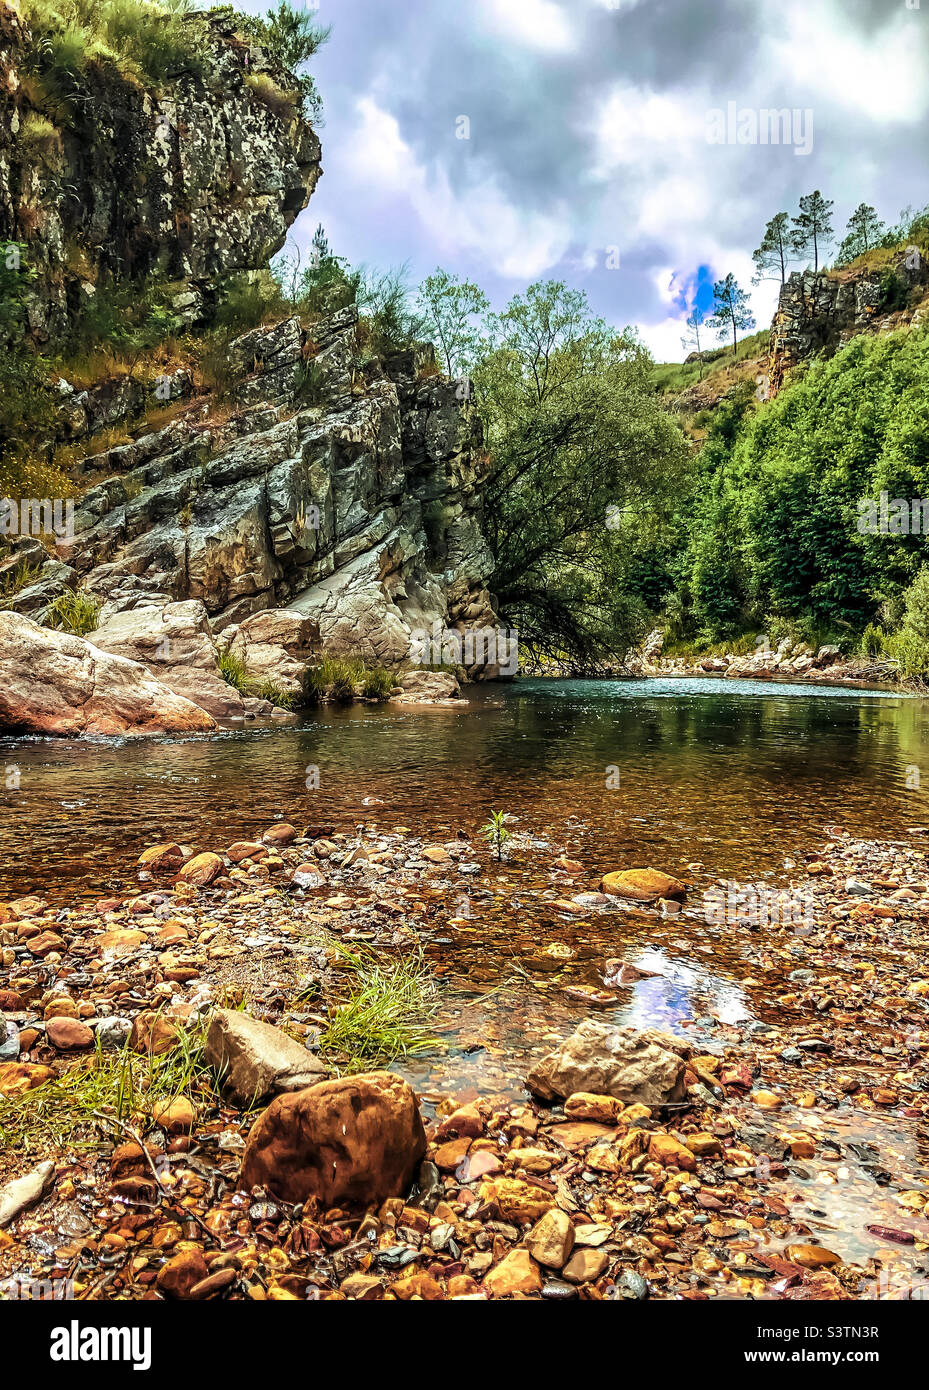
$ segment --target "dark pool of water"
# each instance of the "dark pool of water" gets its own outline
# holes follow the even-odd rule
[[[240,730],[207,737],[83,741],[0,739],[0,895],[33,890],[94,893],[124,885],[133,860],[142,847],[164,837],[212,849],[261,830],[281,815],[297,824],[405,826],[434,837],[476,830],[492,808],[510,811],[520,828],[568,843],[594,866],[646,861],[671,870],[695,859],[721,875],[749,876],[779,868],[787,852],[811,849],[827,823],[839,822],[852,831],[894,835],[928,817],[925,791],[911,785],[928,766],[925,702],[896,696],[727,680],[658,680],[645,682],[521,682],[511,687],[471,687],[467,707],[413,709],[364,707],[320,711],[296,726]],[[306,788],[317,768],[319,790]]]

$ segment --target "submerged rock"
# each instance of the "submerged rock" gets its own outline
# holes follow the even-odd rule
[[[638,1102],[653,1106],[679,1101],[685,1098],[686,1046],[668,1035],[652,1030],[640,1031],[630,1028],[617,1028],[587,1018],[564,1043],[539,1061],[527,1078],[527,1084],[535,1094],[546,1100],[568,1097],[580,1092],[612,1096],[626,1104]]]
[[[672,899],[686,896],[686,886],[676,878],[651,868],[635,868],[628,870],[607,873],[601,881],[600,888],[605,893],[645,902],[652,902],[662,898]]]

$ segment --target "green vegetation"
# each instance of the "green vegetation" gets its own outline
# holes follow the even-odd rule
[[[296,76],[297,92],[287,95],[290,114],[299,110],[317,121],[321,116],[321,101],[312,77],[305,70],[306,65],[330,36],[331,28],[317,25],[311,9],[300,9],[284,0],[262,17],[239,15],[243,29],[260,43],[276,62]],[[252,83],[253,90],[269,105],[267,85]],[[279,114],[289,114],[286,109]]]
[[[151,1127],[153,1112],[181,1096],[190,1098],[195,1090],[213,1092],[212,1076],[202,1063],[203,1035],[198,1032],[180,1034],[177,1046],[161,1056],[141,1055],[125,1048],[110,1052],[97,1048],[84,1064],[70,1067],[57,1077],[21,1094],[0,1096],[0,1149],[17,1149],[46,1156],[59,1148],[90,1149],[98,1147],[102,1138],[125,1137],[122,1127],[132,1124],[139,1133]]]
[[[41,565],[37,563],[33,564],[25,560],[20,560],[13,569],[0,577],[0,610],[9,609],[15,596],[34,582],[40,573]]]
[[[875,622],[894,648],[892,655],[910,675],[919,661],[914,639],[924,640],[922,563],[924,535],[873,533],[865,513],[867,500],[929,497],[929,333],[902,330],[889,336],[855,338],[831,359],[814,361],[768,404],[758,404],[749,384],[730,393],[713,414],[706,443],[696,461],[692,505],[680,507],[663,552],[652,557],[666,589],[657,606],[664,611],[673,640],[690,636],[717,643],[750,630],[775,636],[779,624],[808,640],[849,642]]]
[[[292,692],[281,687],[276,681],[267,677],[254,677],[249,674],[243,660],[233,650],[228,649],[219,653],[218,660],[220,674],[224,680],[244,696],[269,701],[278,708],[290,710],[298,703]]]
[[[393,673],[383,668],[377,668],[370,670],[366,670],[362,678],[362,695],[366,699],[382,702],[388,699],[395,683]]]
[[[96,629],[100,611],[100,603],[93,595],[81,590],[66,590],[43,609],[39,621],[44,626],[62,631],[77,636],[85,636]]]
[[[490,811],[488,822],[481,828],[480,833],[486,840],[498,860],[502,860],[505,845],[512,838],[510,833],[506,827],[507,813]]]
[[[352,950],[338,942],[337,947],[343,966],[353,977],[346,1001],[334,1013],[320,1040],[320,1054],[334,1058],[343,1072],[362,1071],[376,1063],[385,1065],[397,1058],[426,1050],[434,1041],[426,1027],[438,1008],[432,974],[419,947],[401,960],[383,963],[368,950]]]
[[[196,31],[184,22],[185,0],[59,0],[20,0],[20,7],[34,37],[34,71],[58,117],[79,101],[83,82],[95,66],[113,65],[125,76],[159,83],[180,71],[199,72],[201,68]]]

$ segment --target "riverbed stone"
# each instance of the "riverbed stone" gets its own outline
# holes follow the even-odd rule
[[[535,1094],[546,1100],[570,1096],[579,1091],[610,1095],[626,1104],[639,1102],[649,1105],[659,1105],[684,1100],[687,1047],[669,1035],[652,1030],[639,1031],[632,1028],[618,1028],[588,1018],[559,1046],[539,1061],[528,1075],[527,1084]]]
[[[327,1068],[302,1045],[278,1028],[237,1010],[217,1009],[212,1016],[206,1039],[205,1059],[216,1071],[224,1092],[231,1098],[246,1105],[262,1099],[270,1093],[301,1090],[329,1076]]]
[[[604,875],[600,884],[601,892],[650,903],[663,898],[672,899],[681,898],[686,895],[686,885],[679,880],[663,872],[650,868],[633,868],[633,869],[611,872]]]
[[[426,1150],[426,1137],[416,1097],[408,1083],[391,1073],[376,1071],[325,1082],[276,1098],[250,1130],[242,1163],[239,1186],[249,1188],[259,1184],[284,1201],[303,1202],[316,1196],[325,1208],[345,1204],[361,1208],[407,1193]]]
[[[575,1233],[574,1226],[569,1216],[558,1208],[553,1207],[543,1216],[526,1236],[525,1243],[527,1250],[538,1263],[552,1269],[560,1270],[566,1262],[574,1245]]]

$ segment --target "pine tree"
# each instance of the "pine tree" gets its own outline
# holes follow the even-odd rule
[[[714,313],[707,326],[717,331],[720,338],[727,336],[731,330],[733,341],[733,355],[737,350],[737,330],[751,330],[757,325],[750,309],[748,295],[739,285],[730,272],[725,279],[714,284]]]
[[[846,235],[839,249],[838,260],[844,264],[869,251],[879,244],[886,230],[885,225],[878,217],[874,208],[861,202],[852,214],[847,223]]]
[[[685,322],[688,331],[680,340],[685,353],[696,352],[700,363],[699,376],[702,380],[703,370],[703,364],[701,342],[701,333],[705,320],[705,316],[702,310],[695,305],[692,312]]]
[[[815,190],[810,194],[800,198],[800,214],[792,219],[791,234],[791,245],[795,253],[800,256],[805,256],[812,245],[814,264],[812,269],[817,272],[820,252],[831,239],[833,234],[832,221],[833,200],[825,200],[819,190]]]
[[[760,246],[753,253],[753,260],[757,271],[752,282],[756,284],[762,279],[779,278],[782,284],[786,281],[787,264],[791,248],[791,235],[789,225],[789,215],[785,212],[780,212],[767,223]],[[771,270],[777,272],[772,276],[764,273]]]

